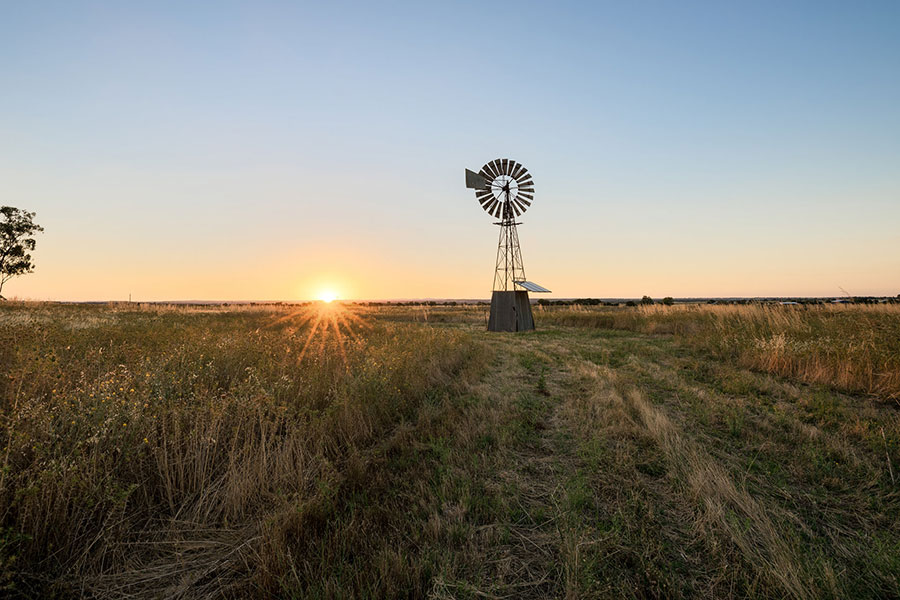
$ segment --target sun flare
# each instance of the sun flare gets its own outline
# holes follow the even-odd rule
[[[323,290],[319,292],[318,299],[319,300],[325,303],[330,303],[337,299],[338,297],[337,293],[332,290]]]

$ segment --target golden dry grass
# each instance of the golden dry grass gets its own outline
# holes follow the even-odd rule
[[[549,308],[537,312],[538,323],[631,330],[651,334],[671,334],[693,346],[713,353],[716,357],[736,361],[743,366],[791,377],[807,382],[831,385],[850,391],[861,391],[888,400],[900,401],[900,304],[863,305],[859,304],[792,306],[751,304],[747,305],[656,305],[615,308]]]
[[[350,477],[362,477],[367,454],[389,432],[416,414],[428,397],[454,381],[473,350],[460,335],[401,324],[375,325],[340,307],[308,307],[304,309],[176,309],[25,306],[7,305],[0,316],[2,338],[0,518],[2,525],[2,584],[16,583],[19,592],[82,589],[107,597],[193,597],[251,590],[277,590],[297,561],[308,552],[292,535],[327,517],[336,494]]]

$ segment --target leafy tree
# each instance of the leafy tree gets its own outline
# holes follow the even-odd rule
[[[42,232],[43,228],[33,222],[34,213],[3,205],[0,209],[0,292],[7,281],[13,277],[32,272],[34,267],[30,253],[35,249],[36,243],[32,236],[37,232]],[[0,294],[0,300],[5,299]]]
[[[652,298],[646,295],[644,295],[641,300],[640,303],[644,305],[652,305],[654,302]]]
[[[669,306],[673,305],[675,300],[671,297],[666,297],[662,299],[662,304]]]

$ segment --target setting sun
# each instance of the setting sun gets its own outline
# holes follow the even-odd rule
[[[323,290],[319,293],[318,298],[319,300],[326,303],[330,303],[338,298],[337,293],[332,290]]]

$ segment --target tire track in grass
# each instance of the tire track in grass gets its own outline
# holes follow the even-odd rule
[[[690,526],[704,537],[724,535],[743,559],[749,576],[774,593],[801,600],[815,597],[800,566],[760,502],[735,484],[724,467],[696,440],[687,434],[659,407],[652,405],[627,377],[620,378],[615,368],[602,368],[575,355],[573,341],[522,337],[497,342],[498,369],[480,383],[479,396],[491,398],[498,413],[498,425],[507,431],[487,486],[506,488],[510,511],[484,526],[502,534],[487,536],[476,554],[484,557],[483,567],[475,577],[435,581],[432,598],[467,597],[577,597],[614,592],[617,580],[594,579],[594,567],[584,561],[584,551],[610,559],[620,546],[627,550],[635,540],[615,538],[625,532],[609,531],[599,538],[590,521],[579,520],[578,495],[591,489],[568,489],[579,477],[589,477],[569,435],[600,437],[608,427],[612,436],[632,423],[657,449],[676,481],[660,486],[660,494],[670,493],[674,504],[666,510],[676,510],[679,504],[699,510]],[[634,563],[630,569],[651,568],[633,582],[653,590],[654,563]],[[584,399],[585,384],[611,396],[608,402],[593,403]],[[521,364],[523,355],[542,354],[548,369]],[[536,392],[538,372],[546,374],[548,396]],[[713,572],[699,571],[709,585],[721,592]],[[703,555],[691,553],[699,562]],[[684,537],[686,530],[671,539]]]
[[[482,557],[477,572],[440,575],[434,582],[429,597],[435,600],[447,598],[536,598],[559,597],[564,586],[560,516],[560,500],[571,451],[557,434],[556,408],[559,404],[559,375],[551,369],[542,385],[544,363],[552,358],[547,354],[535,359],[535,340],[528,337],[499,336],[489,338],[496,361],[488,375],[469,389],[484,409],[474,428],[489,428],[496,444],[475,463],[461,467],[460,475],[499,498],[497,508],[489,514],[487,522],[473,522],[472,555]],[[472,519],[471,511],[467,511],[466,519]]]

